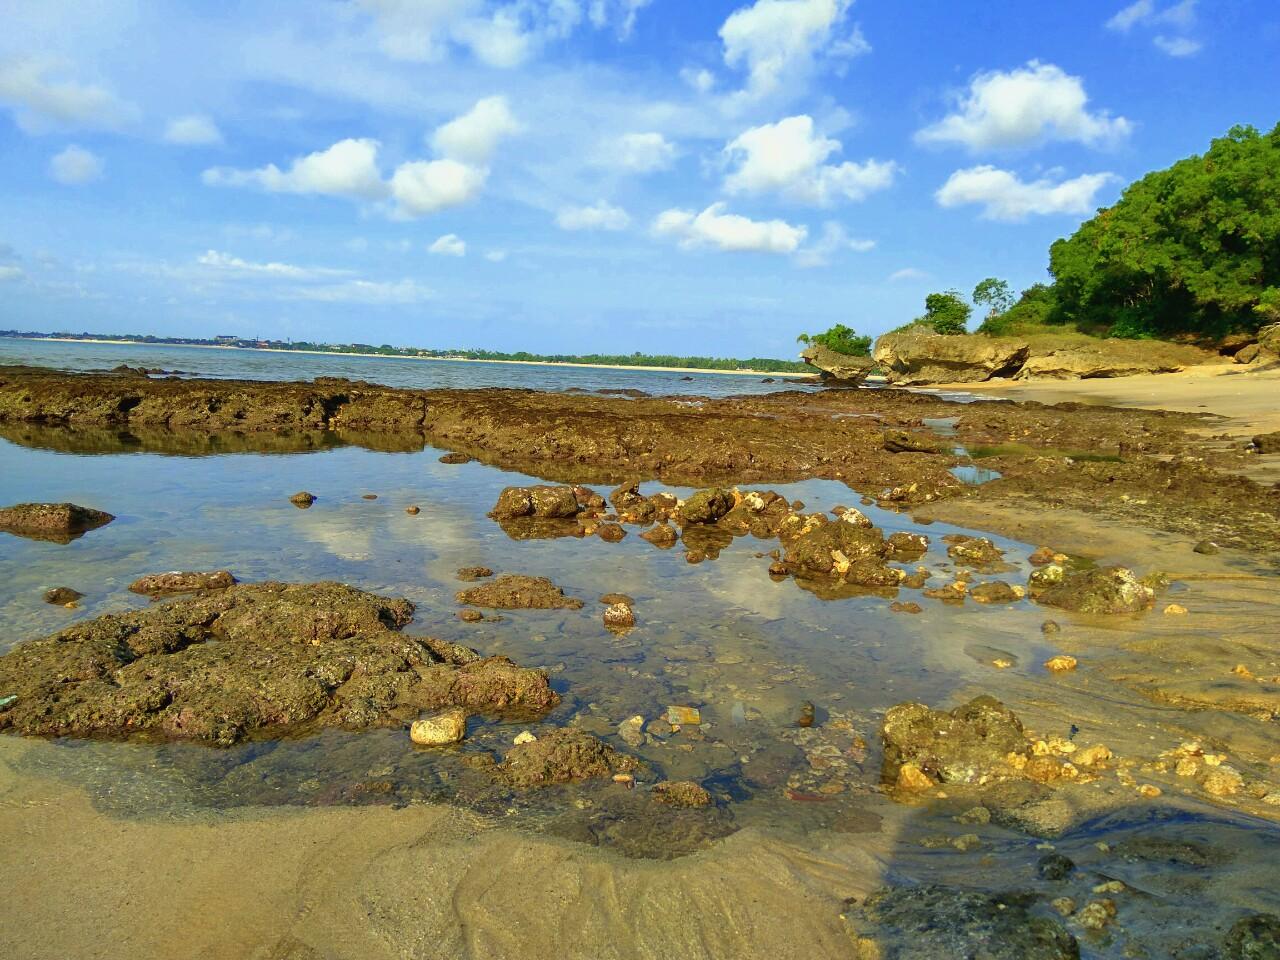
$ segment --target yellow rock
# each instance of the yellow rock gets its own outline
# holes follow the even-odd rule
[[[1185,777],[1195,777],[1200,771],[1200,764],[1196,759],[1189,757],[1185,757],[1178,760],[1175,769],[1177,775]]]
[[[1220,767],[1207,773],[1201,783],[1205,791],[1214,796],[1224,797],[1236,794],[1243,786],[1243,778],[1238,772],[1229,767]]]
[[[1159,797],[1162,792],[1160,788],[1154,785],[1148,784],[1143,784],[1138,789],[1138,793],[1143,796],[1149,798]]]
[[[413,742],[422,745],[445,745],[459,742],[465,737],[467,713],[458,707],[413,722],[410,729],[410,737]]]
[[[1187,607],[1175,603],[1165,606],[1163,613],[1167,615],[1184,615],[1188,613]]]
[[[1072,671],[1076,669],[1078,662],[1076,658],[1068,655],[1058,655],[1047,660],[1044,664],[1045,668],[1053,672],[1063,672]]]
[[[699,725],[701,721],[700,711],[696,708],[685,706],[668,706],[666,713],[666,719],[669,724],[681,726],[688,725]]]
[[[1075,762],[1082,766],[1093,766],[1098,763],[1112,758],[1112,753],[1107,746],[1099,744],[1085,748],[1077,752],[1074,758]]]
[[[898,789],[908,791],[918,791],[929,790],[935,785],[932,779],[914,764],[907,763],[900,767],[897,780]]]
[[[1013,663],[1009,660],[1002,658],[998,658],[992,661],[993,666],[998,669],[1007,669],[1012,667]]]

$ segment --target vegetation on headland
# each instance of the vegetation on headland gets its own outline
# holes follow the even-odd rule
[[[134,334],[107,334],[58,332],[50,333],[9,330],[0,330],[0,337],[38,339],[119,341],[132,343],[186,346],[218,346],[236,348],[386,356],[392,357],[545,363],[629,367],[664,367],[695,370],[782,372],[808,372],[808,366],[801,361],[766,358],[745,359],[645,354],[638,352],[626,355],[590,354],[580,355],[558,354],[537,354],[524,351],[508,352],[480,349],[434,349],[357,343],[333,344],[298,341],[261,340],[222,336],[211,338],[189,338]]]
[[[805,333],[798,336],[797,341],[807,346],[812,345],[822,346],[835,352],[851,356],[867,356],[871,353],[872,338],[868,335],[859,335],[851,328],[843,324],[835,324],[823,333],[813,335]]]

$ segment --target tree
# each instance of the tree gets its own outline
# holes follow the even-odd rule
[[[955,289],[944,292],[928,294],[925,300],[925,314],[915,322],[931,327],[935,333],[946,335],[957,335],[966,333],[967,324],[972,312],[972,308]]]
[[[992,318],[1010,309],[1014,301],[1010,286],[1005,280],[990,277],[981,281],[976,285],[971,298],[975,304],[987,306],[987,319]]]
[[[1036,283],[1022,292],[1017,302],[1002,312],[989,315],[980,326],[978,332],[993,336],[1017,335],[1036,331],[1057,321],[1058,306],[1055,287],[1042,283]]]
[[[1072,237],[1054,242],[1050,252],[1050,270],[1055,279],[1061,319],[1112,336],[1156,337],[1188,332],[1214,336],[1236,329],[1255,330],[1274,309],[1275,295],[1266,291],[1280,286],[1280,123],[1267,135],[1244,125],[1213,141],[1205,155],[1186,158],[1165,170],[1153,172],[1126,188],[1119,201],[1083,224]]]
[[[872,338],[866,335],[859,335],[851,328],[843,324],[835,324],[824,333],[816,334],[799,334],[797,341],[806,345],[820,345],[836,352],[852,356],[866,356],[870,354]]]

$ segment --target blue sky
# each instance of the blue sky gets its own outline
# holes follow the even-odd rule
[[[1018,289],[1045,278],[1048,244],[1117,196],[1126,182],[1194,152],[1238,122],[1270,129],[1280,118],[1280,3],[1269,0],[956,3],[952,0],[333,0],[197,3],[111,0],[6,0],[0,67],[0,327],[244,336],[565,352],[657,352],[791,356],[797,334],[842,322],[876,334],[918,315],[926,292],[1004,276]]]

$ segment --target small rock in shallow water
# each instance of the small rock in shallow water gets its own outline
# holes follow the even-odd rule
[[[467,582],[473,582],[477,580],[487,578],[493,576],[493,570],[487,567],[481,566],[460,567],[456,572],[457,579]]]
[[[1052,672],[1066,672],[1075,670],[1078,666],[1078,662],[1076,658],[1068,655],[1058,655],[1044,662],[1044,667]]]
[[[665,718],[671,726],[695,726],[701,723],[700,711],[696,708],[688,706],[679,706],[673,705],[667,707]]]
[[[1255,914],[1239,919],[1233,924],[1224,940],[1222,960],[1273,960],[1280,957],[1280,916],[1272,914]]]
[[[479,622],[484,619],[484,615],[478,610],[469,608],[459,611],[457,615],[459,620],[470,623]]]
[[[619,736],[625,743],[634,748],[642,746],[645,740],[643,730],[646,719],[641,715],[635,715],[621,722],[618,726],[617,731]]]
[[[896,784],[899,790],[916,792],[929,790],[937,785],[916,764],[906,763],[899,768]]]
[[[1171,603],[1164,608],[1163,613],[1166,615],[1186,615],[1188,612],[1187,608],[1181,604]]]
[[[236,584],[237,580],[228,570],[207,572],[171,572],[151,575],[140,578],[131,584],[128,589],[133,593],[156,597],[186,593],[225,589]]]
[[[300,491],[289,498],[290,502],[296,506],[303,509],[308,508],[313,505],[317,498],[312,494],[306,491]]]
[[[653,786],[653,799],[658,802],[680,807],[699,807],[708,806],[713,802],[710,794],[697,783],[690,781],[662,781]]]
[[[532,732],[525,730],[518,734],[513,739],[513,745],[519,746],[520,745],[536,741],[537,737]]]
[[[367,500],[374,500],[378,499],[378,495],[371,493],[367,493],[362,495],[362,499]]]
[[[1212,541],[1208,540],[1202,540],[1193,547],[1193,552],[1204,555],[1214,555],[1219,553],[1220,549],[1218,545]]]
[[[82,598],[83,594],[69,587],[62,586],[49,589],[43,595],[44,602],[49,604],[65,606],[69,604],[73,604],[78,600]]]
[[[114,521],[115,517],[109,513],[71,503],[24,503],[0,509],[0,530],[19,536],[65,544],[89,531]]]
[[[798,727],[805,728],[811,727],[814,723],[816,711],[814,704],[810,701],[803,701],[798,710],[795,723]]]
[[[467,713],[459,708],[444,711],[431,717],[423,718],[413,722],[410,729],[410,737],[413,742],[422,745],[445,745],[459,742],[465,737]]]
[[[603,615],[603,620],[606,627],[612,630],[624,630],[629,629],[635,625],[635,614],[627,603],[618,602],[607,607]]]
[[[439,463],[453,465],[458,465],[471,462],[472,458],[468,455],[456,452],[452,452],[444,455],[437,459]]]
[[[1102,898],[1090,902],[1075,915],[1076,921],[1087,930],[1100,930],[1109,925],[1114,919],[1117,913],[1115,902],[1108,898]]]
[[[891,603],[889,609],[893,612],[916,614],[921,613],[923,608],[919,604],[912,601],[896,601]]]
[[[1067,857],[1058,853],[1049,853],[1040,858],[1037,865],[1037,870],[1042,878],[1050,881],[1057,882],[1066,879],[1075,869],[1075,863]]]
[[[656,546],[665,549],[674,545],[678,539],[678,535],[674,528],[667,524],[663,523],[655,526],[651,529],[639,534],[640,538],[645,540]]]
[[[405,512],[410,515],[417,515],[421,512],[419,507],[416,505],[411,505],[406,508]]]
[[[1042,633],[1049,634],[1055,634],[1061,631],[1061,627],[1057,622],[1052,620],[1047,620],[1042,623],[1041,628]]]

